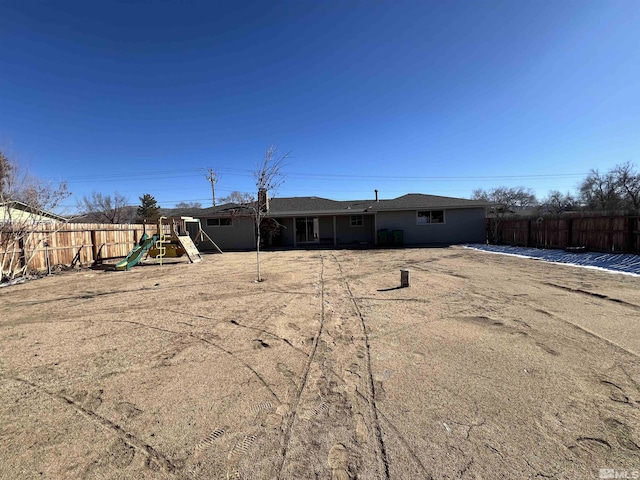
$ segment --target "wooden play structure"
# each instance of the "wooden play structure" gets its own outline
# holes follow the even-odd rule
[[[157,222],[157,232],[150,237],[145,232],[138,243],[125,259],[115,265],[115,270],[128,270],[145,258],[150,256],[157,259],[162,266],[163,258],[178,258],[186,254],[191,263],[201,262],[202,257],[187,228],[187,223],[196,224],[198,229],[194,237],[196,241],[205,241],[205,238],[212,243],[219,253],[223,253],[212,239],[203,231],[199,220],[191,217],[168,217],[160,216]]]
[[[158,259],[161,265],[165,257],[172,258],[181,257],[186,253],[191,263],[200,262],[202,258],[197,248],[193,242],[186,229],[186,219],[182,217],[159,217],[158,222],[157,234],[158,238],[151,247],[148,252],[148,256]],[[169,226],[169,234],[166,233],[165,225]]]

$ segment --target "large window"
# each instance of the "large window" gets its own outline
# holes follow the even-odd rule
[[[363,226],[363,215],[351,215],[350,220],[350,226],[353,227],[359,227]]]
[[[429,211],[417,211],[417,225],[441,224],[444,223],[444,210],[433,210]]]
[[[215,226],[213,227],[222,226],[232,226],[232,219],[230,218],[208,218],[207,221],[207,226],[210,227]]]

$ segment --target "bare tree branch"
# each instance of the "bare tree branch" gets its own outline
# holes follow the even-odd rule
[[[128,208],[128,199],[117,192],[115,192],[113,197],[95,191],[89,196],[84,196],[78,205],[79,212],[92,218],[99,222],[115,224],[120,223],[128,223],[131,219],[131,208]]]
[[[58,186],[54,186],[28,174],[15,162],[10,161],[0,150],[0,204],[2,215],[0,219],[0,281],[6,278],[12,278],[23,275],[27,272],[30,262],[37,252],[37,248],[46,238],[35,240],[36,225],[44,221],[50,222],[51,211],[60,206],[61,202],[70,195],[65,182],[61,182]],[[26,245],[31,246],[30,250],[26,249]],[[53,228],[51,234],[58,230]],[[57,222],[61,226],[65,222]]]
[[[640,209],[640,174],[635,169],[635,167],[630,161],[617,166],[613,169],[613,175],[618,187],[623,194],[626,207],[636,210]]]
[[[281,171],[290,153],[286,153],[281,156],[277,155],[278,146],[272,145],[267,148],[262,162],[258,165],[253,173],[257,189],[257,201],[247,205],[253,213],[253,217],[256,230],[257,278],[258,283],[262,281],[260,259],[261,228],[263,221],[269,210],[269,196],[274,196],[278,189],[284,181],[284,176]]]
[[[236,191],[232,191],[228,196],[217,199],[221,204],[232,203],[240,205],[247,204],[251,203],[255,201],[255,196],[249,193],[245,192]]]
[[[553,215],[557,215],[578,208],[578,201],[569,193],[563,194],[557,190],[552,190],[542,202],[541,205],[542,213],[548,213]]]
[[[580,195],[581,199],[587,208],[595,210],[614,210],[622,207],[621,196],[621,189],[612,171],[602,174],[597,170],[591,170],[589,174],[585,179],[580,186]]]
[[[493,214],[493,242],[499,242],[498,235],[500,223],[504,217],[516,211],[536,206],[538,202],[532,190],[524,187],[498,187],[487,191],[480,189],[473,190],[472,198],[495,204],[487,210]]]

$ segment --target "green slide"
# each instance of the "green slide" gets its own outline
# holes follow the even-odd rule
[[[156,233],[150,238],[145,232],[139,242],[131,251],[127,256],[127,257],[115,265],[115,269],[119,271],[128,270],[139,262],[160,237]]]

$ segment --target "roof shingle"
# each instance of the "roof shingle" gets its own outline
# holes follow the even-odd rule
[[[341,201],[312,196],[306,197],[294,197],[272,198],[269,202],[270,207],[269,212],[271,216],[284,215],[291,215],[299,213],[336,214],[360,213],[371,212],[401,210],[459,208],[480,208],[490,205],[482,201],[432,195],[411,193],[394,199],[380,200],[351,200]],[[202,209],[201,214],[207,215],[228,214],[234,211],[246,209],[243,205],[232,203]]]

